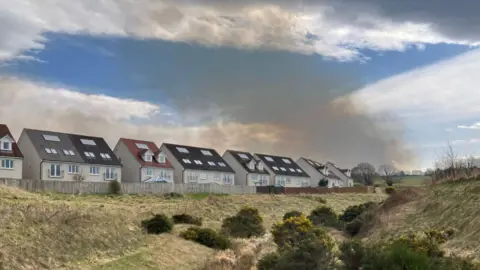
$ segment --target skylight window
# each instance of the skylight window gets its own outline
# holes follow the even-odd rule
[[[96,157],[94,153],[90,152],[84,152],[86,157],[89,158],[95,158]]]
[[[273,158],[272,158],[268,156],[264,158],[266,159],[266,160],[270,162],[273,162],[274,161]]]
[[[240,153],[239,152],[238,156],[243,159],[248,159],[248,156],[246,154]]]
[[[212,155],[211,151],[207,150],[201,150],[201,153],[204,155],[208,156],[212,156]]]
[[[211,166],[215,166],[216,164],[214,162],[210,161],[208,161],[208,164]]]
[[[43,138],[48,141],[53,141],[60,142],[60,141],[59,137],[54,135],[49,135],[45,134],[44,133]]]
[[[279,168],[283,171],[285,171],[287,170],[283,167],[281,167]]]
[[[45,148],[45,151],[49,154],[57,154],[57,151],[55,149],[51,148]]]
[[[73,156],[76,154],[71,150],[69,150],[63,149],[63,153],[67,156]]]
[[[218,162],[218,165],[222,167],[226,167],[226,164],[222,162]]]
[[[188,159],[183,159],[183,162],[187,164],[191,164],[191,161]]]
[[[150,148],[146,145],[147,144],[139,143],[134,144],[138,147],[137,148],[141,149],[145,149],[147,150]]]
[[[195,164],[200,165],[204,164],[199,160],[194,160]]]
[[[291,161],[288,159],[282,159],[283,162],[287,164],[291,164]]]
[[[100,153],[100,156],[104,159],[111,159],[111,156],[107,153]]]
[[[302,173],[304,172],[300,169],[296,169],[297,172]]]
[[[295,169],[291,168],[289,169],[291,172],[295,172]]]
[[[276,171],[278,171],[278,167],[274,166],[272,168]]]
[[[178,152],[183,153],[189,153],[189,152],[186,148],[182,147],[176,147],[178,151]]]
[[[81,142],[85,145],[97,146],[96,145],[96,144],[93,140],[89,139],[80,139]]]

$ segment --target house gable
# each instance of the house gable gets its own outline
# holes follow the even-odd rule
[[[228,153],[233,157],[236,162],[240,164],[242,168],[243,168],[249,173],[263,174],[270,175],[266,169],[262,161],[258,159],[255,158],[251,153],[247,152],[231,150],[227,150]]]
[[[23,155],[20,150],[16,142],[7,126],[3,124],[0,124],[0,156],[6,157],[19,158],[23,158]]]
[[[120,138],[120,141],[124,143],[127,148],[132,156],[134,156],[137,161],[141,167],[149,167],[164,168],[173,169],[173,167],[169,160],[167,159],[167,155],[160,150],[154,142],[141,140],[132,139],[124,138]],[[152,155],[151,161],[147,161],[143,158],[146,153]],[[165,157],[164,158],[164,162],[161,162],[161,156]]]

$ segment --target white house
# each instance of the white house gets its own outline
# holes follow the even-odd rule
[[[17,179],[22,179],[23,173],[22,174],[23,164],[23,155],[19,148],[10,131],[8,127],[4,124],[0,124],[0,178]]]
[[[118,142],[114,149],[114,152],[122,164],[123,168],[122,175],[122,182],[158,182],[173,183],[174,179],[174,171],[173,167],[163,152],[161,152],[155,143],[150,141],[135,140],[133,139],[121,138]]]
[[[289,157],[277,156],[254,153],[254,158],[260,161],[264,164],[266,169],[272,177],[271,185],[289,187],[306,187],[310,186],[310,176]]]
[[[237,185],[250,186],[264,186],[273,185],[273,179],[271,180],[270,174],[265,167],[264,163],[260,159],[255,159],[251,153],[231,150],[226,150],[222,157],[232,168],[235,172],[235,181]]]
[[[115,180],[121,181],[121,173],[122,167],[120,162],[103,138],[74,134],[28,129],[24,129],[18,141],[19,147],[24,154],[23,173],[25,178],[37,180],[51,180],[74,181],[99,182]]]
[[[331,163],[323,164],[311,159],[302,157],[297,160],[297,164],[311,176],[310,186],[314,187],[318,187],[321,180],[327,180],[328,182],[327,187],[348,187],[353,186],[353,180],[344,174],[346,173],[350,173],[348,169],[345,173],[341,170]]]
[[[174,183],[216,183],[222,185],[235,185],[235,172],[214,149],[164,143],[160,148],[160,152],[164,153],[174,168]]]

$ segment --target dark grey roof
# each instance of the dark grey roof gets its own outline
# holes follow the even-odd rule
[[[85,163],[99,165],[122,166],[120,162],[106,142],[103,138],[73,134],[69,134],[70,138],[80,155],[83,159]],[[81,140],[89,140],[93,141],[95,145],[84,144]],[[94,153],[94,158],[86,156],[86,152]]]
[[[168,143],[164,143],[163,146],[167,148],[172,154],[175,159],[182,164],[185,169],[200,170],[208,171],[229,172],[234,173],[233,169],[232,169],[218,153],[216,150],[209,148],[202,148],[190,146],[173,144]],[[178,151],[177,147],[186,149],[189,153],[183,153]],[[211,155],[204,155],[201,150],[211,152]],[[191,162],[189,163],[184,162],[184,158],[185,159]],[[199,161],[200,163],[199,165],[194,161]]]
[[[269,175],[268,171],[264,169],[265,170],[259,170],[256,165],[254,169],[249,168],[249,164],[253,159],[256,163],[260,162],[260,160],[256,160],[252,154],[247,152],[237,151],[231,150],[227,150],[234,158],[246,171],[250,173],[265,174]],[[243,156],[247,158],[242,158],[240,155],[245,155]]]
[[[83,158],[79,154],[69,137],[68,134],[56,132],[28,129],[24,129],[23,132],[25,132],[28,136],[33,144],[39,156],[42,160],[53,161],[67,162],[78,163],[84,163]],[[54,136],[58,137],[59,141],[53,141],[45,140],[44,135]],[[46,148],[55,150],[58,154],[53,154],[47,153]],[[66,155],[63,150],[73,151],[74,155]]]
[[[331,178],[338,179],[340,180],[341,178],[333,172],[330,170],[328,170],[328,174],[326,175],[324,175],[324,169],[327,168],[329,168],[324,164],[323,164],[311,159],[301,157],[306,161],[306,162],[320,173],[325,176]],[[336,167],[333,163],[329,163],[331,164]]]
[[[93,164],[100,165],[106,165],[121,166],[121,164],[113,152],[107,144],[102,138],[57,132],[28,129],[23,130],[32,142],[40,158],[47,161],[52,161]],[[82,138],[93,140],[97,146],[90,146],[86,147],[79,141]],[[85,151],[94,153],[95,157],[94,159],[86,159]],[[112,159],[103,159],[99,153],[107,153]],[[44,135],[56,137],[59,140],[45,140]],[[46,149],[54,149],[56,153],[48,153]],[[73,155],[64,153],[64,150],[74,153]]]
[[[301,177],[309,177],[309,175],[294,162],[291,158],[287,157],[268,155],[255,153],[256,158],[257,157],[277,175],[281,175]],[[285,162],[284,160],[288,160],[290,162]],[[270,157],[273,160],[269,160]],[[282,170],[283,167],[286,170]]]

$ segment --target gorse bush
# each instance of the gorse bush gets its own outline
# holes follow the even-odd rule
[[[242,238],[248,238],[258,236],[265,234],[265,229],[263,225],[263,220],[256,208],[248,207],[244,207],[234,216],[224,219],[222,225],[222,232],[233,237]]]
[[[201,217],[197,217],[186,214],[176,214],[178,215],[173,215],[172,217],[175,224],[191,224],[199,226],[203,225],[202,224],[202,219]]]
[[[224,250],[230,248],[232,244],[228,237],[219,233],[214,230],[209,228],[191,227],[185,231],[180,234],[181,237],[187,240],[193,241],[208,247],[216,249]]]
[[[315,225],[319,225],[336,228],[341,227],[341,224],[338,219],[337,216],[333,210],[329,207],[325,206],[321,206],[313,210],[309,216],[308,217],[312,222]]]
[[[162,196],[166,199],[179,199],[184,197],[184,195],[179,193],[173,192],[169,192],[171,193],[167,193]]]
[[[340,252],[339,259],[343,262],[345,270],[356,270],[361,268],[366,254],[366,249],[363,245],[361,241],[357,240],[346,242],[341,244],[339,248]]]
[[[108,183],[108,193],[111,195],[117,195],[121,194],[121,186],[119,182],[117,180],[113,180]]]
[[[339,216],[339,220],[346,222],[350,222],[363,213],[363,212],[372,208],[377,204],[373,202],[368,202],[363,204],[350,206],[345,210],[343,214]]]
[[[147,220],[142,220],[141,224],[145,231],[150,234],[159,234],[169,232],[173,229],[174,224],[172,220],[167,216],[163,214],[158,214]]]
[[[312,232],[313,228],[312,222],[303,215],[291,217],[281,222],[274,225],[271,232],[273,236],[274,241],[277,245],[280,250],[289,249],[293,249],[298,246],[300,242],[309,237]]]
[[[280,254],[276,252],[266,254],[264,257],[261,258],[257,264],[257,269],[260,270],[274,270],[277,264],[280,259]]]
[[[283,216],[283,220],[286,220],[292,217],[298,217],[303,215],[300,211],[292,210],[294,211],[290,211],[284,214],[286,215]]]
[[[394,194],[396,191],[394,187],[390,186],[389,186],[385,188],[385,192],[388,194]]]

